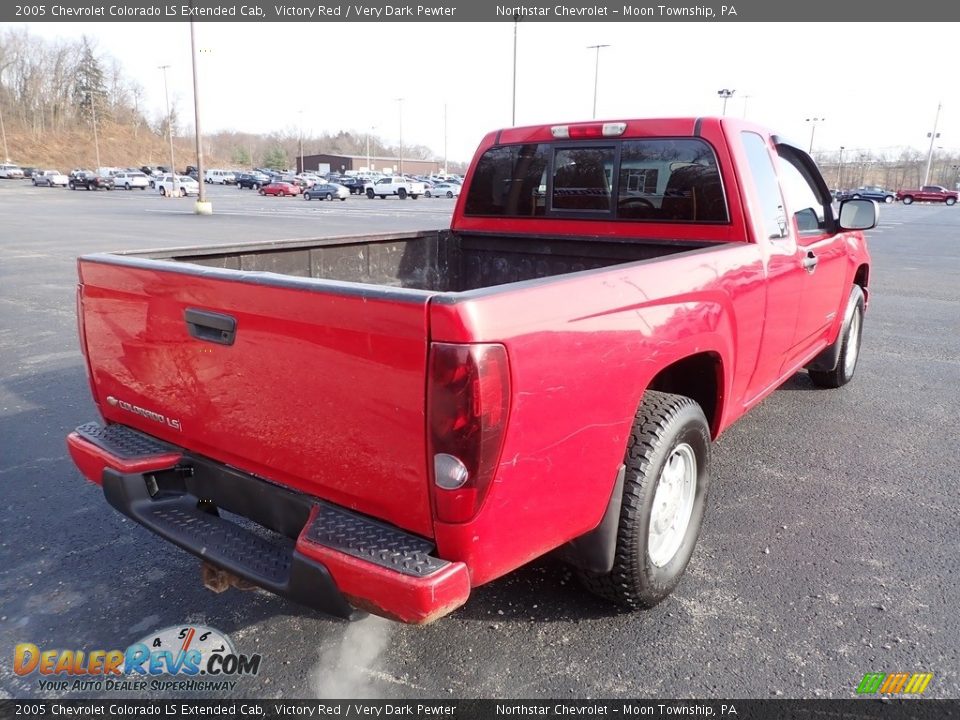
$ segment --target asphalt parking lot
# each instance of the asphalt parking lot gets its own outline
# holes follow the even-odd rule
[[[0,697],[43,697],[35,676],[19,677],[12,672],[13,645],[28,641],[44,648],[120,649],[153,630],[192,621],[230,634],[239,650],[264,656],[259,676],[241,679],[232,694],[239,697],[850,697],[865,672],[933,672],[927,697],[960,697],[960,550],[957,419],[960,414],[960,207],[884,205],[880,227],[869,233],[874,264],[861,363],[854,382],[840,391],[818,390],[800,373],[722,437],[715,449],[714,477],[702,537],[686,576],[673,596],[650,612],[626,615],[586,594],[561,564],[546,558],[475,591],[466,607],[430,626],[414,629],[374,618],[351,624],[329,619],[267,594],[232,590],[217,596],[201,587],[197,561],[117,514],[73,466],[63,445],[66,433],[96,416],[77,344],[74,301],[75,257],[95,251],[435,228],[447,225],[455,201],[440,199],[329,202],[260,197],[234,188],[212,187],[213,217],[194,217],[191,200],[163,199],[151,192],[74,192],[0,180],[0,592]]]

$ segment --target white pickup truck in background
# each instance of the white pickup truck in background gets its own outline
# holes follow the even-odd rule
[[[402,199],[409,197],[416,199],[425,193],[425,187],[424,183],[416,181],[400,176],[388,176],[377,180],[364,186],[367,197],[373,199],[378,196],[383,199],[390,195],[395,195]]]

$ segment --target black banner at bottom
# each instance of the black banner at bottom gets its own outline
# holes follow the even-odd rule
[[[897,700],[875,699],[835,700],[605,700],[589,701],[533,700],[429,700],[407,701],[319,700],[223,700],[153,701],[112,699],[108,700],[0,700],[0,718],[275,718],[441,718],[461,720],[478,720],[534,718],[646,718],[654,720],[675,720],[679,718],[723,718],[727,720],[940,720],[944,718],[960,718],[960,700]]]

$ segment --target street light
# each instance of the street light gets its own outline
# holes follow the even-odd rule
[[[811,130],[810,143],[808,153],[812,154],[816,125],[821,122],[825,122],[825,118],[817,117],[813,117],[811,118],[806,118],[805,121],[811,123]]]
[[[367,167],[367,173],[370,173],[372,170],[371,162],[370,145],[370,136],[372,132],[376,129],[376,126],[370,126],[369,130],[366,136],[366,145]]]
[[[960,189],[960,164],[956,164],[951,166],[955,173],[955,182],[954,180],[955,188],[953,189]]]
[[[744,95],[743,98],[744,103],[743,106],[743,118],[746,119],[747,117],[747,109],[748,101],[752,96],[748,95]]]
[[[843,155],[845,147],[840,145],[839,160],[836,185],[837,189],[841,189],[842,185],[841,181],[842,179],[843,159]]]
[[[172,187],[171,196],[177,195],[177,177],[174,164],[174,148],[172,130],[172,119],[170,113],[169,97],[167,79],[167,71],[170,65],[162,65],[157,68],[163,71],[165,94],[170,152]],[[203,179],[202,177],[198,180],[202,183]]]
[[[943,103],[938,103],[933,130],[933,132],[926,134],[930,139],[930,143],[924,179],[923,185],[929,184],[929,179],[931,167],[934,145],[935,140],[941,136],[937,131],[939,116],[939,114]]]
[[[597,93],[598,87],[599,54],[600,49],[610,47],[608,44],[597,44],[599,45],[587,46],[587,49],[595,49],[596,53],[595,66],[595,78],[593,100],[593,109],[592,118],[596,118]]]
[[[727,101],[735,94],[736,90],[734,89],[726,89],[727,88],[716,91],[718,95],[723,101],[722,110],[722,114],[724,117],[726,113]]]
[[[299,158],[299,172],[305,174],[303,146],[303,131],[302,122],[303,110],[302,108],[298,110],[298,136]]]
[[[202,145],[202,134],[200,118],[199,91],[194,22],[191,18],[190,22],[191,56],[195,113],[195,137],[197,160],[197,180],[199,188],[197,201],[194,207],[195,213],[207,215],[212,213],[212,205],[206,199],[204,176],[204,165]],[[171,165],[174,181],[176,176],[176,169]],[[172,149],[172,133],[171,136],[171,161],[173,160]]]
[[[95,145],[96,159],[97,171],[99,174],[99,169],[101,166],[101,162],[99,148],[95,102],[95,98],[90,95],[87,96],[90,97],[92,116],[92,122]]]
[[[395,98],[395,100],[398,104],[399,128],[399,174],[403,176],[403,152],[402,123],[402,104],[405,98]]]
[[[4,125],[3,121],[2,108],[2,98],[0,98],[0,135],[2,135],[3,146],[4,150],[4,158],[5,162],[9,162],[9,155]]]
[[[448,125],[447,121],[448,117],[447,112],[447,103],[444,103],[444,174],[447,175],[447,149],[448,129]]]

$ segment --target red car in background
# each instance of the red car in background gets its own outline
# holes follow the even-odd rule
[[[272,182],[261,187],[259,191],[259,195],[290,196],[300,195],[303,189],[299,186],[291,183],[283,182]]]
[[[949,206],[956,204],[960,195],[957,191],[951,191],[944,187],[936,185],[929,185],[916,189],[901,190],[897,192],[897,200],[901,201],[905,204],[910,204],[915,201],[942,202]]]

